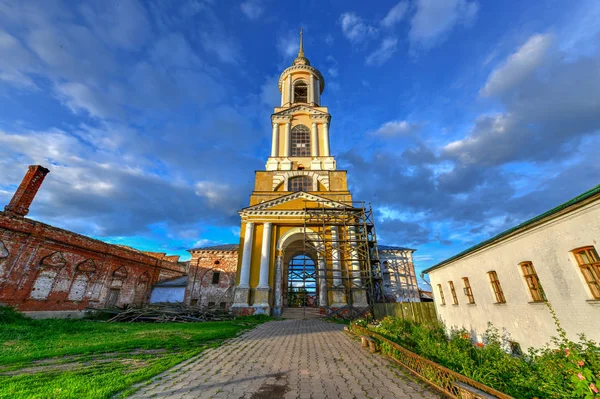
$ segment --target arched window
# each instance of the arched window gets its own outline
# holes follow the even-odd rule
[[[303,192],[313,191],[313,181],[311,177],[307,176],[299,176],[289,179],[289,187],[288,191],[298,192],[299,191],[305,191]]]
[[[304,125],[297,125],[292,128],[291,133],[291,156],[296,157],[305,157],[310,156],[311,150],[310,135],[310,131],[308,127]]]
[[[294,103],[307,103],[308,101],[308,86],[305,82],[299,81],[294,85],[294,89],[293,94],[294,95],[293,100]]]

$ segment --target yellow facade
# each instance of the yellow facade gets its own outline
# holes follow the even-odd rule
[[[307,222],[305,210],[309,208],[340,208],[353,201],[347,185],[346,171],[337,170],[335,159],[330,153],[329,126],[331,118],[327,108],[320,104],[325,82],[320,72],[305,58],[301,41],[300,52],[292,65],[283,72],[279,80],[281,102],[272,115],[272,141],[271,152],[264,171],[256,171],[254,191],[250,195],[249,206],[241,211],[240,243],[234,311],[241,314],[272,313],[278,315],[302,295],[303,306],[343,307],[346,303],[343,284],[337,275],[348,274],[349,261],[345,262],[341,253],[335,252],[333,257],[325,257],[319,243],[326,235],[328,240],[349,236],[347,230],[320,226],[318,221]],[[304,263],[303,271],[298,263],[300,257]]]

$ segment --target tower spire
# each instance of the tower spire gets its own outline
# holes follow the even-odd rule
[[[300,44],[299,48],[298,57],[306,57],[304,56],[303,43],[303,30],[304,29],[300,28]]]

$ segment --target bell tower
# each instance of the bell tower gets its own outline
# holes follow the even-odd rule
[[[305,54],[301,29],[299,52],[292,64],[282,72],[278,82],[281,99],[272,116],[272,139],[270,153],[264,170],[255,172],[255,184],[248,206],[240,211],[241,221],[235,296],[232,311],[238,314],[279,314],[297,306],[326,314],[347,307],[364,309],[368,305],[362,274],[369,255],[366,235],[375,230],[366,228],[364,206],[356,209],[347,186],[346,171],[338,170],[330,148],[330,129],[331,115],[322,103],[325,81],[320,71],[312,66]],[[335,211],[342,211],[341,220]]]
[[[276,107],[272,116],[272,137],[271,154],[266,165],[266,170],[335,170],[336,166],[334,158],[330,156],[329,125],[331,118],[327,108],[321,105],[321,96],[325,87],[325,81],[320,71],[310,65],[310,61],[305,57],[303,45],[303,34],[301,29],[300,36],[300,45],[298,54],[291,66],[284,70],[279,79],[278,85],[281,96],[280,106]]]

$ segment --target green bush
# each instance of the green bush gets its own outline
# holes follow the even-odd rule
[[[577,343],[569,340],[555,317],[559,336],[541,349],[531,349],[522,356],[513,356],[506,352],[507,340],[490,324],[484,335],[484,344],[473,342],[470,333],[464,329],[450,329],[448,333],[442,323],[420,324],[393,317],[387,317],[377,323],[367,325],[368,328],[406,348],[411,351],[474,380],[517,398],[545,398],[552,399],[575,398],[600,398],[598,391],[600,383],[600,352],[597,344],[582,335]],[[359,321],[355,324],[364,326],[364,322]]]

